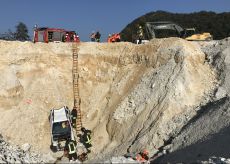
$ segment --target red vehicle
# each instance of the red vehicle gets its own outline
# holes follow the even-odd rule
[[[111,43],[112,42],[120,42],[121,38],[120,39],[120,34],[118,33],[114,34],[112,34],[112,35],[108,37],[107,42]]]
[[[41,28],[36,28],[34,31],[34,40],[33,38],[34,43],[39,42],[46,42],[44,43],[53,42],[80,42],[79,36],[74,32],[76,31],[68,31],[64,29],[52,28],[43,27]]]

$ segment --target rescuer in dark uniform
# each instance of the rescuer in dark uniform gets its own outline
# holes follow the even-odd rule
[[[77,111],[75,107],[71,112],[71,119],[73,128],[76,128],[76,123],[77,115]]]
[[[65,151],[69,152],[68,153],[68,157],[71,162],[72,158],[73,160],[77,160],[76,146],[76,142],[72,140],[68,139],[66,142],[64,150]]]
[[[87,150],[89,154],[91,151],[89,148],[92,147],[91,140],[91,130],[86,129],[83,127],[82,126],[81,130],[83,134],[82,135],[80,139],[81,143],[83,143],[83,144]]]

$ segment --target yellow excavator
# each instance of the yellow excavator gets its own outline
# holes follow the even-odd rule
[[[146,26],[145,27],[148,40],[155,38],[161,38],[174,37],[178,37],[183,38],[190,41],[206,41],[213,40],[213,38],[211,34],[207,32],[200,34],[196,34],[195,28],[189,28],[185,29],[175,23],[166,21],[161,21],[159,22],[146,22]]]
[[[189,29],[185,29],[187,34],[191,29],[193,32],[193,34],[191,35],[187,35],[187,37],[185,37],[186,40],[191,41],[208,41],[213,40],[213,38],[211,34],[207,32],[200,34],[196,34],[195,29],[196,28],[193,28]]]

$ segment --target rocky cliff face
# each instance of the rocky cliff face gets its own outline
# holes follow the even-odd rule
[[[145,45],[136,45],[129,43],[117,43],[113,44],[101,43],[80,43],[79,48],[79,64],[81,107],[83,115],[83,126],[93,130],[93,145],[91,158],[103,158],[114,155],[123,155],[128,150],[136,152],[146,147],[152,155],[168,144],[194,116],[196,116],[201,106],[209,102],[218,83],[216,72],[207,60],[199,45],[177,38],[155,40]],[[33,149],[43,152],[49,152],[50,138],[50,132],[48,118],[50,108],[59,108],[66,105],[71,108],[73,103],[72,78],[72,63],[71,44],[65,43],[34,44],[27,42],[10,42],[0,41],[0,47],[1,65],[0,70],[2,77],[0,83],[0,100],[1,104],[0,111],[2,118],[0,122],[0,131],[6,139],[15,144],[30,143]]]
[[[123,84],[127,85],[127,91],[122,93],[123,89],[119,88],[119,85],[115,88],[111,88],[112,95],[108,97],[109,101],[105,110],[110,110],[108,120],[106,125],[106,129],[109,136],[109,143],[103,151],[108,151],[115,150],[112,154],[118,154],[125,153],[128,147],[132,151],[138,151],[141,149],[146,148],[152,152],[157,152],[156,148],[163,146],[167,140],[177,134],[187,121],[191,118],[196,115],[196,111],[198,106],[208,101],[209,94],[212,93],[215,85],[215,74],[205,62],[205,55],[198,49],[191,44],[180,40],[169,39],[154,42],[149,45],[141,47],[135,47],[128,56],[130,57],[125,61],[130,64],[121,65],[121,69],[130,69],[122,78],[118,78],[123,70],[118,70],[118,75],[114,81],[117,84]],[[139,49],[148,49],[151,44],[156,45],[155,49],[150,50],[146,53],[138,53]],[[114,106],[113,102],[120,91],[120,101]],[[135,58],[143,59],[136,65]],[[137,74],[138,71],[143,71]],[[115,151],[118,144],[119,146]]]
[[[181,131],[171,143],[170,147],[170,154],[161,158],[156,162],[164,162],[170,161],[175,163],[178,162],[191,162],[204,161],[208,161],[211,156],[215,156],[220,157],[229,158],[229,153],[230,149],[227,145],[229,144],[230,124],[230,110],[229,91],[230,87],[229,82],[229,78],[230,72],[229,67],[230,47],[229,49],[230,41],[228,37],[226,39],[218,41],[207,42],[193,43],[201,47],[202,51],[205,53],[207,60],[211,67],[216,70],[216,73],[218,81],[218,85],[214,93],[211,98],[207,104],[203,104],[198,112],[197,116],[192,119],[185,125]]]

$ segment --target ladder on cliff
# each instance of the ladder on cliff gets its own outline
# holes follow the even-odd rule
[[[79,94],[79,80],[78,63],[78,51],[79,51],[78,47],[78,43],[74,42],[73,44],[72,42],[72,48],[73,62],[72,69],[73,83],[73,87],[74,101],[74,105],[73,109],[76,109],[77,113],[76,126],[76,135],[81,134],[82,122],[82,118],[80,106],[81,100]]]

